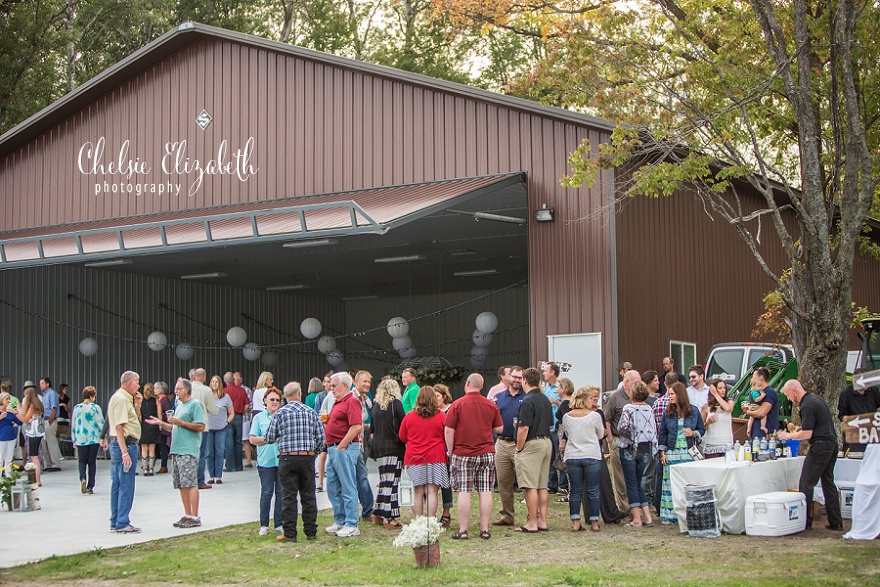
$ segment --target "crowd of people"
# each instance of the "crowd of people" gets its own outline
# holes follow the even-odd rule
[[[547,531],[550,494],[568,504],[572,531],[601,531],[600,521],[635,529],[676,523],[669,472],[672,465],[692,461],[697,451],[706,458],[720,458],[733,445],[732,412],[734,405],[723,380],[707,381],[700,365],[689,367],[687,379],[666,356],[662,373],[636,371],[630,363],[620,364],[620,385],[603,400],[599,387],[588,385],[576,389],[557,363],[545,362],[540,369],[506,365],[498,368],[498,383],[483,393],[484,378],[476,372],[466,377],[463,396],[454,401],[446,385],[420,385],[414,369],[404,369],[399,379],[383,376],[373,394],[373,375],[366,371],[330,373],[310,380],[305,393],[297,381],[277,388],[272,372],[261,373],[252,392],[235,372],[209,378],[202,367],[175,381],[171,394],[164,380],[142,385],[136,372],[125,371],[103,414],[93,386],[84,387],[81,401],[71,409],[69,395],[56,393],[48,376],[39,380],[40,393],[31,381],[25,383],[20,403],[6,381],[0,387],[0,466],[7,472],[21,435],[25,460],[35,463],[38,485],[43,471],[57,470],[61,459],[55,428],[61,412],[69,419],[71,442],[76,446],[82,494],[94,493],[98,453],[102,449],[110,455],[110,527],[114,533],[140,533],[129,518],[135,494],[135,477],[170,473],[173,487],[179,491],[184,513],[174,526],[186,529],[200,526],[199,491],[223,484],[223,473],[256,466],[259,478],[259,535],[269,535],[271,522],[279,541],[297,541],[299,525],[307,540],[317,538],[317,493],[326,490],[333,512],[333,523],[325,532],[344,538],[360,535],[359,523],[373,523],[391,529],[401,528],[400,486],[404,475],[413,486],[412,515],[438,516],[443,527],[453,524],[451,512],[457,498],[456,540],[470,539],[471,492],[479,494],[478,537],[490,540],[492,526],[512,526],[519,533]],[[802,430],[779,438],[811,438],[813,447],[803,469],[801,489],[811,500],[813,487],[820,481],[831,491],[837,448],[830,412],[822,400],[805,392],[797,381],[787,382],[781,392],[801,406]],[[753,370],[748,434],[755,439],[775,433],[779,419],[779,395],[770,385],[766,367]],[[826,502],[830,528],[843,528],[836,490]],[[864,409],[864,391],[843,393],[840,400]],[[380,479],[375,494],[367,473],[367,459],[377,462]],[[516,492],[522,492],[527,519],[515,520]],[[499,515],[492,522],[493,492],[500,495]]]

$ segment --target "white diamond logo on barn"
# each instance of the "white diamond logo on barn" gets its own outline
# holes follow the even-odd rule
[[[196,120],[198,126],[204,130],[208,127],[212,120],[211,115],[207,111],[203,109],[199,115]]]

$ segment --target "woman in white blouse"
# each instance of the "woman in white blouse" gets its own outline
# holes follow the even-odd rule
[[[658,449],[656,424],[651,407],[645,403],[650,391],[642,381],[635,381],[630,390],[631,403],[624,406],[618,429],[620,433],[620,458],[633,520],[625,526],[633,528],[650,527],[654,525],[651,517],[649,504],[642,485],[642,477],[649,460],[653,459]]]
[[[581,523],[580,509],[583,500],[585,516],[589,519],[592,531],[599,532],[599,477],[602,455],[600,442],[605,433],[603,419],[597,410],[599,393],[599,388],[594,386],[585,386],[576,390],[570,400],[571,410],[563,416],[559,451],[563,451],[570,485],[569,504],[572,523],[572,531],[577,532],[585,529]]]
[[[731,413],[734,406],[733,402],[727,400],[727,384],[718,378],[710,382],[708,402],[700,409],[707,433],[703,437],[703,453],[706,459],[722,457],[728,448],[734,444]]]

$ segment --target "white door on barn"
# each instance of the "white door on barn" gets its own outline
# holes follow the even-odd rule
[[[575,389],[585,385],[595,385],[603,390],[602,377],[602,360],[601,333],[578,333],[580,334],[548,335],[548,353],[546,360],[550,361],[571,363],[572,367],[567,373],[560,373],[560,377],[568,377],[574,384]]]

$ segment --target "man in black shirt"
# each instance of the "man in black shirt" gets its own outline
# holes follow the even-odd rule
[[[531,533],[547,530],[547,520],[549,504],[549,495],[548,486],[550,461],[552,453],[552,444],[550,438],[550,431],[553,421],[552,407],[550,401],[540,388],[541,374],[538,369],[528,368],[523,373],[523,389],[526,393],[518,412],[518,425],[516,433],[516,445],[515,468],[520,488],[524,489],[528,513],[528,520],[526,524],[516,530]]]
[[[880,390],[876,387],[872,387],[860,390],[855,390],[853,385],[849,385],[840,394],[838,405],[838,417],[842,421],[845,416],[876,412],[880,407]],[[844,438],[843,447],[843,451],[861,452],[865,451],[867,445],[863,444],[847,443]],[[865,368],[859,368],[854,371],[854,375],[866,372]]]
[[[800,405],[801,430],[794,433],[780,432],[778,436],[783,440],[810,440],[810,449],[804,462],[799,483],[799,491],[805,494],[807,502],[807,530],[812,526],[812,505],[814,489],[821,478],[828,520],[828,528],[837,531],[843,531],[843,523],[840,506],[838,489],[834,481],[834,470],[837,458],[838,446],[837,438],[829,408],[824,400],[811,393],[807,393],[798,380],[790,380],[784,384],[782,391],[789,400]]]

